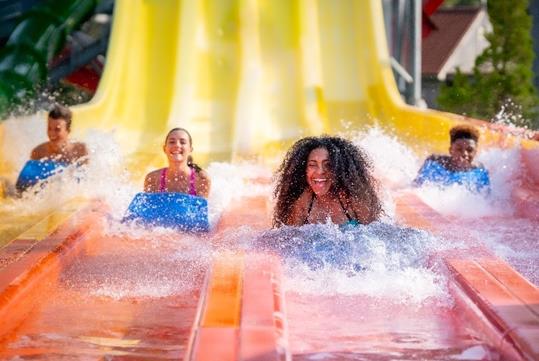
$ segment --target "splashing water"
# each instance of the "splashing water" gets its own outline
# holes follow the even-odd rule
[[[426,203],[440,213],[447,216],[455,216],[463,218],[477,218],[489,216],[510,217],[513,213],[513,207],[511,203],[511,192],[514,186],[518,185],[519,163],[519,149],[490,149],[482,152],[477,156],[477,161],[483,164],[489,171],[491,182],[491,189],[490,194],[474,193],[467,190],[465,186],[457,185],[441,188],[434,185],[425,185],[416,190],[417,195]]]
[[[428,205],[441,214],[454,220],[445,233],[460,234],[467,231],[494,253],[507,261],[529,279],[537,284],[539,277],[539,271],[533,265],[539,261],[539,257],[530,243],[537,233],[535,222],[529,220],[515,218],[511,196],[513,188],[520,185],[521,172],[520,155],[520,148],[517,146],[507,149],[488,148],[479,150],[476,161],[483,164],[490,174],[491,186],[490,194],[484,195],[469,192],[465,187],[458,185],[443,188],[427,185],[414,189],[415,193]],[[354,141],[365,149],[373,161],[374,167],[380,178],[394,180],[395,187],[409,187],[423,160],[417,159],[413,152],[394,137],[386,134],[376,127],[355,135]]]
[[[287,267],[285,289],[295,292],[326,295],[336,294],[347,295],[361,295],[378,298],[391,299],[400,303],[420,303],[431,297],[446,298],[444,278],[429,266],[429,258],[440,243],[433,237],[425,232],[380,222],[376,222],[369,225],[343,228],[330,223],[317,225],[307,225],[300,227],[285,227],[263,233],[257,241],[259,248],[276,251],[285,257]]]
[[[265,167],[252,163],[245,162],[237,164],[214,162],[209,165],[207,171],[212,181],[212,189],[208,198],[210,224],[215,226],[221,214],[232,201],[244,196],[269,195],[271,191],[271,185],[268,183],[259,183],[258,179],[269,179],[271,176],[271,171]]]
[[[116,219],[121,219],[130,202],[136,193],[142,191],[142,180],[133,182],[125,167],[127,155],[122,153],[118,144],[114,138],[114,133],[95,130],[89,130],[81,140],[88,145],[90,162],[83,166],[71,166],[65,171],[55,175],[37,185],[38,192],[25,192],[20,199],[15,199],[11,202],[3,202],[1,211],[22,214],[40,212],[57,208],[67,201],[82,196],[88,199],[97,198],[105,200],[111,208],[111,216]],[[222,212],[232,200],[248,193],[252,195],[269,192],[269,184],[257,184],[257,179],[270,177],[270,171],[258,165],[246,162],[236,165],[215,162],[209,165],[207,171],[212,180],[212,188],[209,198],[209,216],[210,224],[214,225]],[[46,141],[46,133],[44,123],[44,113],[31,116],[8,120],[3,124],[6,141],[1,144],[3,157],[6,162],[13,165],[16,170],[20,170],[28,159],[31,151],[36,145]],[[13,185],[18,174],[14,173],[8,181]],[[156,149],[157,154],[161,149]]]
[[[363,132],[357,133],[352,138],[353,143],[365,150],[373,162],[374,169],[374,173],[378,178],[389,182],[397,187],[404,187],[409,185],[413,181],[421,164],[415,154],[395,137],[387,134],[379,127],[372,127]]]
[[[446,288],[446,276],[432,259],[437,252],[460,247],[424,232],[391,224],[394,207],[390,192],[386,191],[383,196],[387,219],[370,225],[344,229],[332,224],[307,225],[297,228],[285,227],[260,233],[246,226],[222,236],[224,245],[239,244],[250,250],[270,249],[285,255],[285,285],[286,292],[322,298],[343,297],[339,300],[359,313],[358,300],[382,300],[383,306],[359,303],[368,310],[377,307],[390,309],[395,304],[417,309],[429,304],[447,307],[452,304]],[[102,240],[94,254],[89,254],[83,261],[72,265],[62,277],[64,287],[76,291],[83,289],[95,297],[122,300],[130,298],[163,298],[189,291],[201,285],[192,278],[206,268],[213,252],[209,239],[190,236],[159,227],[148,229],[119,223],[133,195],[142,189],[142,182],[133,182],[124,168],[125,159],[111,133],[91,131],[82,140],[88,144],[91,160],[87,166],[75,167],[50,179],[45,187],[36,194],[29,193],[20,199],[2,204],[2,212],[32,212],[56,207],[66,200],[80,196],[104,199],[111,207],[111,214],[104,227]],[[421,198],[440,213],[463,218],[493,216],[503,219],[512,215],[508,203],[512,182],[518,169],[518,150],[484,150],[477,157],[491,171],[492,189],[489,199],[472,194],[459,187],[444,189],[424,187],[415,190]],[[209,199],[211,224],[215,226],[221,213],[237,198],[248,195],[270,195],[271,185],[257,180],[270,178],[271,170],[256,164],[211,163],[207,169],[213,183]],[[408,187],[422,163],[407,146],[375,127],[354,136],[353,141],[365,149],[372,159],[376,175],[396,188]],[[5,124],[10,142],[2,144],[2,151],[8,161],[21,168],[32,148],[45,139],[43,128],[39,115]],[[530,247],[511,248],[511,253],[504,253],[504,239],[486,243],[504,257],[519,259]],[[510,235],[515,224],[503,229]],[[302,307],[301,298],[293,307]],[[474,227],[458,222],[459,227]],[[477,238],[484,238],[483,229]],[[486,226],[484,232],[491,232]]]
[[[500,107],[500,110],[494,116],[492,120],[493,123],[505,126],[504,131],[508,132],[517,136],[529,138],[533,135],[533,131],[529,131],[529,125],[534,122],[524,117],[522,113],[522,106],[511,99],[507,98]]]
[[[134,182],[124,168],[125,158],[114,139],[114,133],[91,130],[81,140],[87,143],[90,151],[90,163],[81,167],[72,167],[67,171],[52,177],[47,181],[47,185],[36,194],[28,192],[20,199],[2,203],[2,212],[22,213],[53,209],[67,200],[83,195],[87,198],[102,198],[111,206],[111,218],[116,221],[109,231],[126,232],[126,227],[118,223],[135,193],[142,190],[142,182]],[[414,190],[423,201],[443,215],[462,218],[495,217],[511,217],[510,195],[519,167],[519,149],[488,149],[480,152],[477,158],[490,172],[492,186],[491,194],[487,197],[469,192],[459,185],[442,189],[431,186],[425,186]],[[216,162],[206,168],[212,180],[212,190],[209,197],[209,215],[211,226],[215,225],[224,209],[237,198],[248,195],[271,195],[271,185],[268,181],[259,183],[259,179],[270,179],[271,170],[258,164],[244,162],[239,164],[221,163]],[[352,141],[363,148],[372,160],[375,174],[394,188],[409,187],[422,161],[406,146],[395,137],[387,134],[378,127],[372,127],[363,132],[353,134]],[[27,117],[7,120],[4,125],[7,141],[1,145],[5,159],[19,168],[23,165],[33,147],[46,139],[43,113]],[[383,221],[391,223],[395,212],[395,207],[389,187],[381,191],[386,216]],[[363,231],[343,233],[351,237],[359,237],[356,243],[366,243],[359,235]],[[127,229],[136,235],[139,229]]]
[[[19,200],[1,205],[9,212],[26,212],[54,208],[66,200],[80,196],[105,199],[111,207],[111,214],[114,219],[120,219],[135,193],[141,190],[142,186],[133,182],[123,167],[125,159],[111,133],[94,130],[88,132],[82,140],[88,144],[91,160],[87,166],[74,167],[49,179],[46,186],[36,194],[28,192]],[[416,189],[417,194],[429,205],[442,214],[464,218],[474,218],[488,216],[508,217],[512,214],[509,199],[515,176],[518,172],[519,149],[489,149],[479,153],[477,160],[483,163],[490,172],[492,189],[489,197],[471,193],[459,185],[443,189],[427,186]],[[348,261],[350,267],[362,268],[364,264],[368,264],[367,273],[377,271],[391,272],[411,278],[407,281],[395,282],[395,285],[416,282],[408,270],[392,267],[392,262],[407,260],[404,250],[392,248],[394,244],[404,245],[398,240],[403,230],[388,231],[380,226],[363,227],[359,230],[342,231],[329,225],[301,228],[300,234],[289,239],[312,239],[319,233],[320,238],[340,242],[347,238],[348,242],[340,252],[350,254]],[[414,178],[421,163],[410,148],[402,144],[396,137],[388,135],[378,127],[372,127],[363,132],[354,134],[353,142],[366,150],[373,161],[375,175],[396,187],[408,187]],[[209,198],[210,224],[215,225],[221,213],[233,200],[245,195],[270,194],[270,183],[256,183],[256,179],[269,179],[271,173],[269,169],[252,163],[233,164],[227,163],[211,163],[207,169],[213,184]],[[42,113],[28,117],[8,120],[4,125],[8,141],[2,144],[2,151],[7,161],[20,168],[26,160],[31,149],[46,138]],[[382,191],[384,206],[388,217],[385,221],[390,221],[395,209],[389,191]],[[324,260],[310,258],[311,265],[305,269],[307,273],[312,272],[313,264],[322,264],[324,269]],[[116,231],[126,232],[125,226],[117,224],[108,231],[116,227]],[[345,283],[353,284],[352,279],[345,274],[348,270],[343,272]],[[431,274],[426,282],[434,286],[435,277]],[[366,272],[357,272],[355,277],[364,278]],[[425,294],[436,293],[435,286]],[[129,229],[136,235],[143,230]],[[414,244],[425,252],[425,245]],[[418,275],[426,270],[421,268],[416,270]],[[318,250],[304,249],[305,254]],[[341,285],[339,289],[346,291],[346,285]],[[369,282],[359,282],[364,288]]]
[[[113,214],[123,211],[136,190],[123,166],[125,159],[114,139],[113,134],[91,129],[81,141],[87,144],[89,152],[89,164],[78,167],[73,165],[34,187],[38,192],[31,191],[24,192],[20,199],[2,203],[2,210],[20,214],[41,212],[57,208],[69,200],[82,197],[106,199],[111,207]],[[2,144],[2,152],[4,160],[13,165],[16,170],[20,170],[29,158],[30,153],[33,148],[47,139],[45,129],[44,115],[39,114],[28,117],[7,120],[3,125],[6,142]],[[15,173],[9,181],[14,185],[17,174]],[[16,148],[13,144],[22,145]]]

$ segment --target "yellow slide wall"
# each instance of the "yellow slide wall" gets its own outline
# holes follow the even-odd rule
[[[126,153],[134,154],[132,164],[162,163],[161,146],[165,132],[175,126],[185,127],[193,134],[196,161],[225,160],[256,156],[268,161],[278,156],[289,144],[301,136],[358,129],[374,123],[391,129],[405,141],[415,144],[427,144],[432,151],[446,151],[448,144],[448,130],[455,122],[464,119],[459,116],[411,107],[404,104],[396,88],[390,65],[380,0],[117,0],[106,66],[97,94],[91,102],[75,108],[74,133],[83,133],[88,129],[113,130],[116,138]],[[11,167],[0,159],[0,173],[13,172]],[[498,142],[499,133],[487,132],[487,142]]]
[[[445,151],[447,147],[447,132],[456,117],[412,108],[404,105],[396,88],[389,62],[380,0],[272,0],[168,1],[156,0],[117,0],[106,68],[97,96],[91,103],[77,108],[76,123],[78,128],[116,129],[115,133],[124,149],[136,151],[143,158],[160,155],[164,132],[175,126],[183,126],[192,132],[197,160],[224,160],[256,155],[270,160],[297,138],[306,135],[338,132],[347,129],[357,129],[376,122],[391,128],[406,138],[418,138],[429,142],[434,149]]]

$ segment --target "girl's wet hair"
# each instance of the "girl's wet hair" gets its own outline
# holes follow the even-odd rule
[[[173,132],[178,131],[182,131],[186,133],[188,137],[189,141],[189,145],[193,146],[192,145],[192,137],[190,133],[184,128],[178,127],[171,129],[167,134],[165,138],[165,145],[167,142],[169,137]],[[190,154],[187,159],[187,163],[189,167],[194,168],[197,172],[203,170],[200,166],[193,162],[193,158]]]
[[[320,136],[318,137],[307,137],[298,141],[290,148],[276,174],[277,181],[274,193],[276,204],[273,219],[273,226],[277,227],[286,224],[291,215],[292,206],[308,186],[306,178],[306,169],[308,157],[312,150],[319,148],[324,148],[328,151],[331,168],[334,175],[334,183],[331,191],[336,194],[342,192],[351,202],[360,204],[368,210],[368,219],[377,219],[383,210],[376,191],[377,183],[372,176],[372,166],[368,158],[361,149],[348,140],[334,136]]]

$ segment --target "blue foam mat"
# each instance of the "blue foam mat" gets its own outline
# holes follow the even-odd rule
[[[184,231],[203,232],[209,231],[208,212],[208,206],[207,199],[182,193],[149,193],[141,192],[136,195],[129,206],[125,216],[122,222],[134,222],[152,226],[160,226],[179,229]]]
[[[477,167],[467,171],[452,171],[448,170],[442,165],[435,161],[427,160],[423,165],[414,181],[415,185],[421,185],[425,183],[432,183],[447,186],[454,184],[458,184],[466,186],[470,191],[478,192],[484,189],[488,190],[490,186],[490,181],[488,171],[482,167]]]
[[[24,190],[36,184],[41,181],[46,179],[53,175],[62,171],[66,167],[65,163],[48,160],[28,160],[25,164],[18,177],[16,185],[16,188],[20,191]]]

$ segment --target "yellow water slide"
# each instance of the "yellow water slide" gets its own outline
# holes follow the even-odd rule
[[[74,108],[74,135],[79,138],[92,130],[111,133],[130,161],[129,170],[139,184],[146,168],[165,164],[160,146],[168,129],[182,125],[192,133],[196,162],[251,158],[273,165],[292,142],[303,136],[359,130],[376,123],[399,137],[402,141],[430,151],[446,152],[449,127],[465,119],[460,116],[410,107],[403,102],[394,81],[386,41],[381,0],[116,0],[112,32],[105,71],[96,95],[90,103]],[[189,292],[164,296],[109,297],[95,292],[94,285],[84,277],[70,278],[79,270],[108,283],[150,282],[141,273],[154,268],[177,283],[178,268],[191,269],[187,260],[162,260],[162,248],[140,246],[148,240],[101,233],[100,223],[107,219],[105,205],[81,197],[43,211],[36,209],[33,198],[23,204],[31,214],[17,214],[7,198],[0,206],[0,318],[7,320],[0,325],[0,355],[82,355],[96,358],[111,355],[140,358],[156,357],[176,359],[185,352],[185,360],[249,360],[288,354],[286,323],[276,261],[251,255],[215,256],[204,286],[189,279],[189,290],[201,290],[198,306],[189,307],[197,296]],[[458,317],[480,326],[468,328],[482,334],[505,355],[537,355],[537,311],[538,290],[499,259],[483,259],[466,262],[457,257],[446,261],[453,278],[459,282],[456,305],[465,311]],[[395,354],[393,337],[413,329],[406,326],[427,323],[427,328],[417,332],[413,347],[404,343],[403,355],[415,354],[428,344],[422,355],[436,355],[436,342],[422,336],[436,333],[444,348],[469,351],[477,348],[454,337],[469,326],[457,322],[458,307],[449,312],[448,321],[441,321],[439,312],[404,312],[406,319],[388,320],[385,306],[360,322],[364,330],[375,330],[371,337],[365,332],[354,335],[340,325],[335,335],[323,335],[331,343],[349,345],[352,336],[370,353]],[[236,230],[240,225],[267,228],[270,210],[264,196],[241,200],[225,210],[216,232]],[[410,225],[432,230],[444,220],[412,194],[397,198],[398,214]],[[484,126],[482,144],[503,145],[517,140]],[[0,153],[0,178],[14,181],[19,170],[5,153]],[[7,125],[0,123],[0,142],[6,145]],[[347,302],[358,299],[358,305],[367,305],[361,295],[354,299],[346,294]],[[332,294],[329,307],[343,308]],[[192,329],[186,328],[188,316],[194,319]],[[535,179],[539,181],[539,167],[535,166]],[[83,268],[70,269],[74,262]],[[52,343],[51,335],[61,335]]]
[[[194,136],[196,156],[205,160],[227,160],[245,156],[259,156],[270,160],[291,142],[304,135],[339,132],[344,129],[356,129],[377,122],[383,126],[392,127],[405,138],[415,138],[428,141],[435,149],[446,150],[448,129],[457,116],[411,108],[403,103],[395,85],[387,48],[381,0],[316,0],[280,1],[248,0],[199,1],[117,0],[112,33],[105,72],[97,94],[91,103],[76,109],[76,130],[83,131],[92,128],[116,130],[115,134],[122,147],[130,153],[135,151],[146,160],[159,153],[164,132],[175,126],[187,127]]]
[[[433,151],[446,151],[448,128],[463,118],[454,115],[406,106],[397,90],[390,64],[380,0],[218,0],[117,0],[106,66],[97,94],[91,102],[75,108],[74,133],[80,135],[91,129],[110,130],[126,154],[132,154],[130,168],[138,180],[148,164],[162,162],[161,146],[165,132],[175,126],[185,127],[193,134],[196,159],[203,163],[213,160],[230,160],[246,157],[255,157],[270,162],[281,155],[288,145],[301,136],[358,129],[376,123],[393,131],[404,141],[427,145]],[[14,180],[18,169],[0,154],[0,174],[2,178]],[[487,140],[496,141],[500,133],[488,132]],[[0,142],[6,136],[0,127]]]

